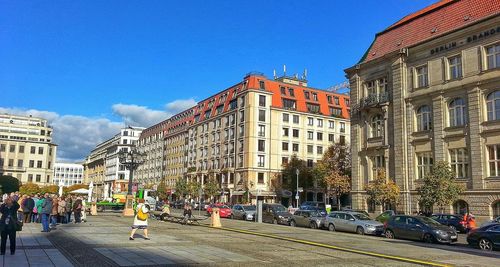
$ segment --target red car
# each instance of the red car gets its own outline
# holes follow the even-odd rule
[[[208,206],[206,210],[209,215],[211,215],[213,207],[214,208],[218,208],[219,210],[219,214],[221,218],[228,218],[231,216],[231,212],[232,212],[231,208],[226,205],[222,204],[212,204]]]

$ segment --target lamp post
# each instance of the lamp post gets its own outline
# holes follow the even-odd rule
[[[297,189],[296,194],[296,200],[297,204],[296,208],[299,208],[299,170],[297,167],[296,172],[296,188],[297,186],[296,191]]]
[[[119,163],[125,166],[126,169],[129,170],[129,175],[128,188],[126,200],[125,207],[123,214],[125,216],[134,216],[133,203],[134,198],[132,194],[132,189],[133,171],[138,168],[139,165],[143,164],[146,155],[143,153],[141,153],[134,149],[129,150],[131,151],[120,150],[118,154]]]

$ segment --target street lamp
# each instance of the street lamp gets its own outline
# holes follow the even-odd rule
[[[133,201],[134,197],[132,195],[132,189],[133,171],[138,168],[139,165],[143,164],[144,161],[147,154],[141,153],[134,149],[129,150],[131,151],[120,150],[118,154],[119,163],[125,166],[125,168],[129,170],[129,176],[127,196],[125,206],[124,212],[124,216],[134,216],[133,205]]]
[[[296,172],[296,187],[297,185],[296,198],[297,206],[295,207],[299,208],[299,170],[297,167]]]

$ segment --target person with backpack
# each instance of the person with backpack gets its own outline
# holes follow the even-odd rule
[[[42,217],[42,207],[44,200],[44,195],[41,195],[41,196],[35,204],[37,212],[37,217],[35,222],[37,223],[41,223]]]
[[[142,229],[144,232],[144,239],[146,240],[150,240],[149,236],[148,235],[148,217],[150,210],[150,209],[149,205],[145,204],[143,199],[139,199],[139,203],[137,206],[137,212],[135,217],[134,218],[134,222],[132,226],[132,230],[130,235],[129,240],[134,240],[134,236],[137,229]]]

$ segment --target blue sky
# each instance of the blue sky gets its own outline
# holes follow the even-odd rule
[[[307,67],[310,87],[323,88],[345,81],[343,69],[355,64],[373,40],[375,34],[406,15],[431,4],[435,0],[339,1],[144,1],[0,1],[0,106],[4,112],[37,113],[55,121],[70,116],[88,120],[89,124],[98,119],[106,120],[113,125],[109,133],[121,123],[147,126],[239,81],[248,71],[261,71],[270,77],[274,68],[280,73],[285,63],[289,72],[301,72]],[[60,158],[75,159],[87,153],[79,152]],[[91,142],[97,142],[105,138],[101,136]],[[62,142],[63,136],[61,132],[58,139]]]

